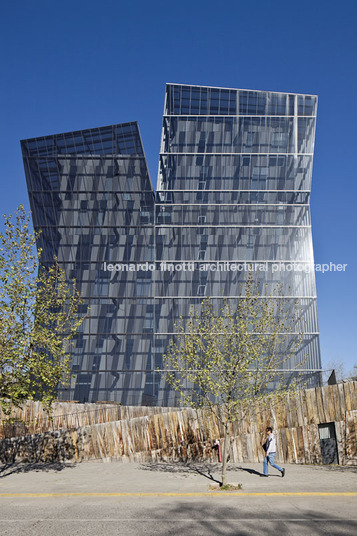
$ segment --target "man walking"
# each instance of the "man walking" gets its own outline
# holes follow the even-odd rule
[[[263,465],[263,469],[264,475],[260,475],[268,478],[268,462],[273,467],[280,471],[283,478],[285,474],[285,469],[280,467],[274,463],[274,459],[276,454],[276,440],[273,431],[272,427],[267,427],[266,431],[268,435],[267,439],[263,447],[265,448],[265,455]]]

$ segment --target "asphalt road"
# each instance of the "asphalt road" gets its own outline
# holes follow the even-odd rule
[[[232,493],[213,492],[208,489],[220,480],[220,465],[167,463],[133,464],[89,462],[76,465],[17,465],[0,467],[0,536],[113,536],[188,536],[229,535],[278,536],[357,535],[357,468],[287,465],[284,479],[273,469],[269,478],[260,478],[260,464],[244,464],[229,467],[228,480],[232,483],[242,483],[242,490]]]
[[[207,497],[79,497],[23,498],[2,498],[0,508],[0,535],[5,536],[63,536],[67,535],[86,536],[145,536],[158,536],[257,535],[301,535],[306,536],[329,535],[333,536],[357,534],[357,497],[269,497],[226,497],[205,496]]]

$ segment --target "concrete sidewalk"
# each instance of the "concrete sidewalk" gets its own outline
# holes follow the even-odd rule
[[[173,462],[162,462],[142,464],[113,462],[105,463],[95,461],[76,464],[49,464],[0,466],[0,495],[8,494],[67,493],[89,494],[124,493],[136,494],[141,493],[172,493],[176,494],[209,493],[209,486],[220,482],[221,470],[220,464],[195,463],[185,464]],[[245,464],[229,465],[228,482],[232,484],[242,483],[241,493],[352,493],[357,493],[357,467],[296,465],[290,464],[284,465],[286,472],[284,479],[276,469],[269,468],[270,478],[261,478],[262,465],[258,464]]]

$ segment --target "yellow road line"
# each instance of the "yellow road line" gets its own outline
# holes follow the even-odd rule
[[[208,497],[212,496],[216,497],[225,496],[243,497],[256,496],[280,497],[285,496],[328,496],[357,497],[357,492],[181,492],[131,492],[103,492],[79,493],[74,492],[72,493],[0,493],[0,497],[5,498],[27,498],[62,497],[147,497]]]

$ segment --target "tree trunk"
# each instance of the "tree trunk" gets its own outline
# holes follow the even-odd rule
[[[227,461],[229,450],[230,439],[229,432],[228,428],[224,428],[224,440],[222,458],[222,486],[225,486],[227,483],[226,479]]]

